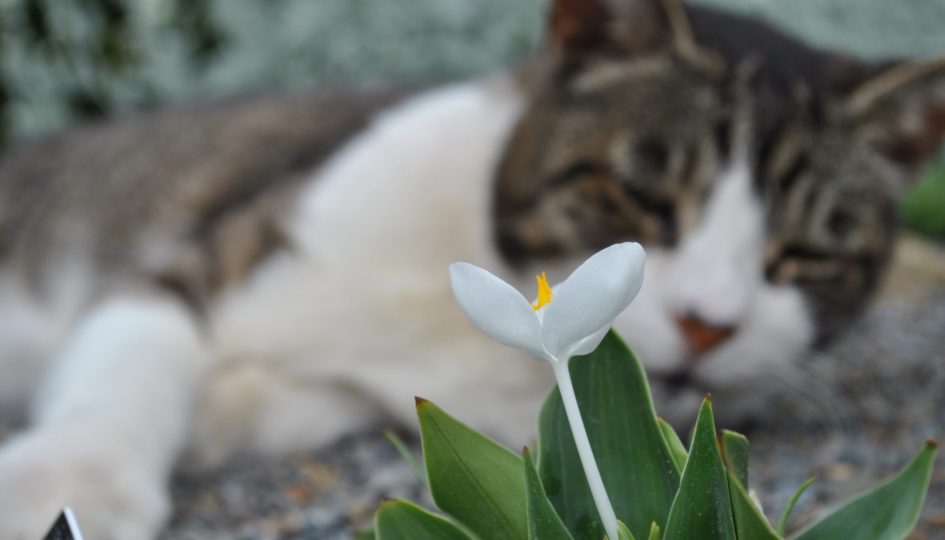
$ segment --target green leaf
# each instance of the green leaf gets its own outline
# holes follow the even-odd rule
[[[473,532],[486,538],[524,540],[528,535],[525,480],[522,474],[523,461],[518,456],[449,416],[431,402],[417,398],[417,405],[423,452],[431,492],[437,507],[455,518]]]
[[[656,522],[652,522],[648,537],[648,540],[661,540],[661,530],[659,526]]]
[[[897,540],[905,537],[915,525],[925,497],[937,448],[935,442],[929,441],[915,459],[896,476],[866,493],[848,502],[794,537],[798,540],[814,540],[867,538],[871,540]]]
[[[430,513],[409,502],[396,500],[382,502],[375,516],[375,536],[377,540],[471,540],[471,537],[466,534],[458,527],[444,518]]]
[[[647,382],[642,368],[633,354],[615,333],[610,331],[594,353],[571,359],[569,367],[582,416],[607,491],[617,515],[637,537],[645,537],[653,521],[664,523],[679,483],[674,454],[667,444],[655,416]],[[579,539],[600,540],[605,534],[584,475],[558,390],[555,389],[544,404],[539,421],[539,473],[548,496],[562,520],[574,536]]]
[[[727,475],[736,532],[738,539],[763,540],[780,540],[780,536],[772,529],[766,518],[750,497],[735,473],[730,470]]]
[[[525,474],[527,490],[527,507],[529,527],[529,540],[572,540],[573,538],[555,511],[544,490],[540,479],[527,447],[524,451]]]
[[[786,507],[780,519],[777,530],[778,534],[782,536],[785,534],[786,526],[789,518],[797,501],[804,492],[815,482],[816,478],[814,477],[810,477],[800,486],[790,498]]]
[[[676,466],[677,471],[680,475],[688,458],[688,453],[674,428],[662,418],[657,418],[658,424],[661,430],[668,448],[670,449],[673,461]]]
[[[728,430],[722,430],[720,439],[723,459],[727,469],[731,472],[745,490],[749,489],[748,478],[748,466],[749,444],[748,440],[744,435]]]
[[[719,439],[722,457],[727,470],[729,489],[737,537],[741,539],[762,540],[779,540],[779,536],[772,528],[764,515],[748,494],[748,466],[749,446],[748,439],[743,435],[732,431],[722,430]]]
[[[706,399],[702,404],[693,435],[689,456],[682,474],[679,489],[670,511],[664,531],[664,540],[688,540],[694,538],[711,538],[717,540],[736,540],[736,535],[726,470],[719,452],[715,434],[715,425],[710,401]]]
[[[397,434],[390,430],[384,430],[383,433],[386,438],[392,443],[401,457],[411,468],[421,481],[426,482],[426,475],[421,464],[419,462],[410,451],[407,445]]]
[[[945,204],[945,163],[940,163],[923,175],[914,187],[900,199],[900,210],[906,225],[914,231],[927,236],[940,239],[945,237],[945,212],[941,212]]]
[[[636,540],[632,534],[627,526],[623,522],[618,520],[618,540]]]
[[[376,540],[376,536],[374,530],[373,529],[369,530],[364,530],[354,533],[354,540]]]

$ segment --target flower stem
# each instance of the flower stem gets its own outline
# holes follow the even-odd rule
[[[568,360],[552,362],[554,373],[581,462],[591,491],[592,496],[606,533],[611,540],[618,540],[618,530],[617,519],[608,497],[592,451],[574,392],[568,367]]]

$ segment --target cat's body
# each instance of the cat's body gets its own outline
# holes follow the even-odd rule
[[[81,386],[81,391],[98,393],[95,408],[124,410],[117,423],[133,422],[148,435],[136,443],[149,447],[168,443],[152,440],[159,435],[178,446],[184,443],[185,430],[197,411],[192,457],[201,463],[217,462],[233,451],[283,451],[314,446],[387,417],[388,422],[410,422],[414,394],[430,397],[464,417],[487,421],[482,427],[511,441],[529,427],[550,384],[549,375],[516,352],[496,346],[470,326],[452,300],[445,269],[453,260],[474,259],[487,266],[499,260],[491,246],[487,206],[490,172],[516,109],[508,81],[455,87],[408,102],[362,134],[306,183],[285,213],[270,214],[285,230],[291,250],[273,253],[238,284],[217,292],[196,317],[175,300],[164,300],[146,285],[129,280],[121,291],[93,292],[98,298],[83,309],[77,333],[87,335],[88,353],[73,342],[61,345],[73,354],[58,362],[75,362],[76,368],[47,385]],[[16,467],[36,487],[52,483],[80,483],[86,468],[79,460],[102,460],[116,478],[132,477],[114,462],[121,451],[96,432],[121,429],[109,423],[103,411],[80,412],[85,396],[71,396],[54,388],[52,402],[66,402],[58,412],[48,412],[41,401],[32,437],[48,436],[36,445],[70,449],[61,466],[47,467],[48,458],[30,449],[26,463],[0,463],[0,476]],[[72,437],[97,441],[93,456],[81,456]],[[123,335],[144,341],[114,352],[110,347]],[[101,525],[77,503],[80,519],[95,530]],[[2,502],[22,516],[19,493]],[[449,144],[438,147],[442,125],[451,126]],[[140,489],[153,490],[159,477],[139,481]],[[170,348],[153,357],[146,352],[157,343]],[[124,376],[114,372],[116,363],[134,372]],[[131,503],[137,486],[122,486]],[[62,423],[82,430],[62,434]],[[443,181],[445,171],[456,181]],[[202,384],[207,369],[214,373]]]
[[[91,538],[142,538],[155,533],[169,508],[163,484],[182,451],[195,463],[213,464],[238,451],[280,452],[319,444],[382,419],[409,423],[415,394],[431,399],[467,422],[508,442],[523,443],[552,380],[549,371],[523,354],[492,343],[467,322],[452,300],[446,269],[454,260],[474,261],[529,291],[534,268],[559,281],[585,255],[618,240],[641,240],[648,248],[647,281],[639,298],[615,324],[658,378],[655,390],[670,412],[686,418],[703,391],[753,390],[774,371],[786,368],[817,340],[831,335],[860,310],[887,262],[894,231],[894,196],[929,154],[944,128],[942,88],[927,65],[876,70],[817,54],[777,35],[770,54],[747,55],[725,38],[756,26],[709,11],[692,10],[692,32],[674,2],[628,1],[609,3],[558,1],[552,19],[552,52],[517,72],[424,92],[324,93],[162,114],[93,129],[10,153],[0,165],[0,336],[0,401],[33,404],[30,427],[0,448],[0,538],[38,534],[61,504],[73,504]],[[731,398],[731,410],[749,409],[758,403]],[[780,58],[804,58],[813,64],[781,65]]]

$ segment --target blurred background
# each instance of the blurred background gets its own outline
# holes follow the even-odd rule
[[[320,82],[397,80],[434,81],[479,74],[524,56],[541,41],[547,0],[181,0],[0,0],[0,146],[63,129],[71,124],[181,101],[207,100],[247,92],[304,86]],[[698,0],[760,16],[811,43],[872,58],[945,54],[945,0]],[[904,215],[911,228],[936,239],[945,239],[945,156],[904,202]]]

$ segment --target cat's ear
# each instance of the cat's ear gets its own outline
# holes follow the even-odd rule
[[[713,64],[718,62],[709,51],[701,49],[696,43],[688,16],[680,0],[554,0],[551,8],[549,27],[549,43],[556,53],[568,58],[602,51],[627,55],[642,54],[672,48],[684,58],[699,64]]]
[[[607,0],[555,0],[551,8],[549,26],[549,42],[558,54],[572,54],[584,52],[605,46],[608,42],[608,29],[610,25],[611,13]]]
[[[883,66],[848,92],[844,101],[844,112],[866,128],[875,130],[877,149],[898,164],[912,170],[919,170],[935,155],[945,139],[945,56],[937,59],[922,61],[909,61]]]

